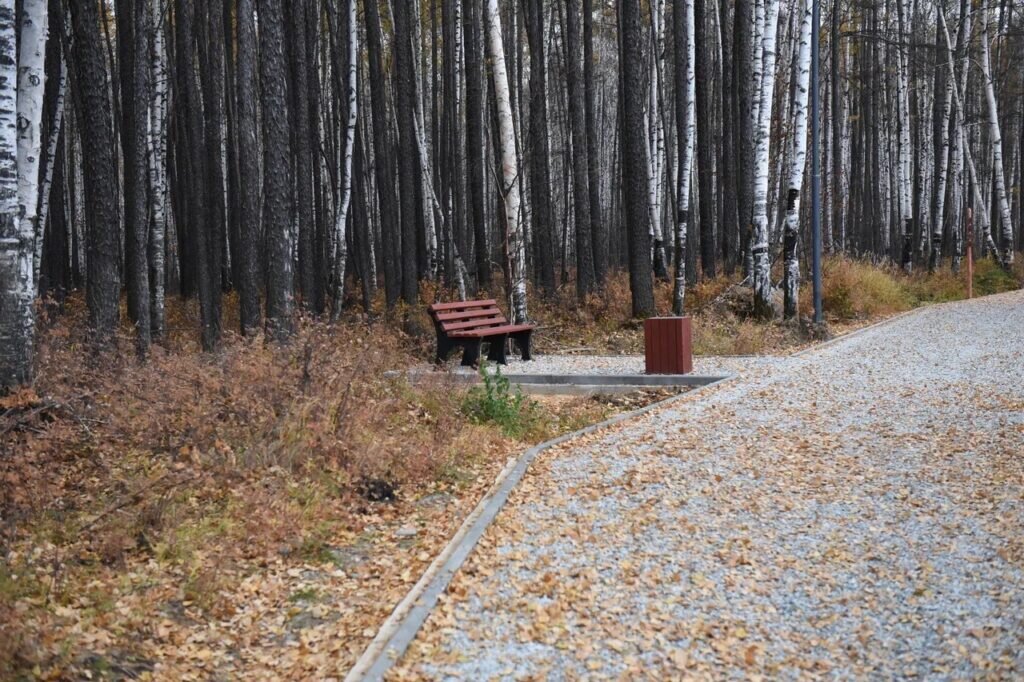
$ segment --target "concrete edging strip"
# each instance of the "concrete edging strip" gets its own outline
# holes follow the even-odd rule
[[[578,437],[590,434],[682,400],[734,378],[729,376],[689,391],[632,411],[617,415],[607,420],[561,436],[530,448],[508,462],[491,487],[463,522],[454,536],[427,569],[417,583],[397,606],[345,678],[346,682],[381,680],[387,672],[402,656],[435,606],[438,600],[486,530],[504,506],[512,492],[539,453]]]

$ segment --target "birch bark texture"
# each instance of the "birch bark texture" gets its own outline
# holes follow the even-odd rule
[[[694,7],[693,0],[677,0],[673,9],[675,41],[676,106],[678,158],[676,227],[675,240],[675,266],[673,296],[673,315],[683,315],[686,286],[687,234],[690,221],[690,199],[693,155],[696,132],[695,107],[696,103],[695,72],[696,45]]]
[[[989,123],[989,139],[992,149],[994,184],[1001,226],[1002,256],[1002,264],[1007,268],[1012,265],[1014,258],[1013,227],[1004,171],[1003,154],[1003,144],[991,65],[989,28],[990,20],[989,11],[983,6],[981,13],[981,46],[982,56],[981,63]]]
[[[34,257],[36,252],[41,253],[42,234],[38,220],[40,159],[41,155],[43,98],[45,85],[45,59],[49,14],[46,0],[22,0],[19,21],[19,39],[17,69],[17,138],[18,194],[20,220],[25,221],[31,226],[35,242],[41,246],[33,249],[33,282],[38,281],[39,259]]]
[[[499,154],[502,172],[501,181],[501,191],[504,208],[504,217],[509,278],[509,294],[513,325],[527,322],[526,247],[523,237],[520,209],[519,178],[512,110],[506,64],[500,13],[497,0],[486,0],[487,43],[497,110]]]
[[[810,79],[810,49],[812,22],[811,0],[804,0],[801,15],[800,33],[796,64],[796,78],[793,114],[792,153],[788,179],[787,203],[783,242],[784,272],[784,316],[788,319],[796,317],[798,310],[800,272],[798,254],[800,215],[800,197],[807,156],[808,103]]]
[[[34,232],[31,221],[22,219],[20,214],[18,165],[19,145],[17,119],[18,81],[15,0],[3,0],[0,4],[0,388],[6,388],[29,382],[32,377],[34,330],[33,298],[34,294],[33,277]]]
[[[347,92],[348,103],[347,107],[348,113],[345,130],[342,168],[340,173],[339,202],[334,228],[335,235],[334,274],[331,317],[335,322],[339,319],[342,307],[348,254],[346,229],[351,211],[353,161],[356,138],[356,129],[358,118],[358,97],[357,86],[358,64],[358,28],[356,20],[356,8],[357,0],[346,0],[346,20],[348,47],[347,52],[345,85]]]
[[[774,95],[777,22],[780,0],[766,0],[765,21],[761,44],[761,59],[755,59],[755,63],[761,62],[760,95],[757,110],[758,120],[754,161],[753,224],[751,252],[755,315],[762,319],[770,319],[775,316],[769,244],[768,194],[770,145],[770,133]]]

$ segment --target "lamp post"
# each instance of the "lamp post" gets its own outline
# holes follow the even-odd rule
[[[821,209],[820,165],[819,87],[819,45],[820,23],[820,0],[812,0],[811,55],[811,89],[810,93],[811,105],[811,201],[812,255],[814,322],[820,325],[823,321],[822,298],[822,275],[821,270],[822,248],[820,215]]]

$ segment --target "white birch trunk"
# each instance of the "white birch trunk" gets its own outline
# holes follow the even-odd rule
[[[487,22],[487,44],[491,65],[498,116],[500,151],[502,170],[502,189],[505,214],[507,248],[509,263],[512,320],[514,324],[524,323],[527,319],[526,262],[526,250],[523,238],[520,211],[519,174],[516,154],[515,133],[505,58],[498,0],[487,0],[485,11]]]
[[[34,238],[33,223],[20,217],[18,164],[19,146],[18,123],[18,89],[17,50],[14,0],[3,0],[0,4],[0,82],[0,387],[10,387],[31,381],[34,334],[33,287],[33,264]]]
[[[340,316],[343,301],[348,250],[346,229],[351,209],[353,163],[358,112],[357,74],[358,64],[358,27],[356,15],[357,0],[347,0],[348,42],[348,55],[346,82],[348,105],[348,117],[346,123],[344,143],[338,193],[339,198],[334,228],[334,240],[335,244],[334,261],[335,266],[333,300],[331,316],[336,321]]]
[[[991,70],[991,64],[988,27],[989,21],[988,11],[983,6],[981,23],[982,67],[989,118],[990,133],[989,137],[992,148],[993,168],[996,197],[999,206],[1003,250],[1001,259],[1005,268],[1011,265],[1014,259],[1013,230],[1011,213],[1004,172],[1002,141],[997,104]]]
[[[165,0],[152,0],[149,6],[151,14],[149,27],[151,31],[150,50],[150,75],[153,85],[149,114],[149,137],[150,195],[152,211],[148,250],[150,267],[151,311],[151,333],[156,340],[162,338],[165,331],[165,317],[166,249],[168,217],[168,194],[166,161],[167,145],[168,77],[164,33]]]
[[[38,228],[39,170],[41,151],[41,130],[43,99],[46,78],[44,65],[48,30],[48,4],[46,0],[22,0],[19,20],[20,32],[20,46],[18,58],[17,129],[18,195],[20,219],[29,225],[39,246],[33,248],[33,254],[41,251],[42,235]],[[39,262],[33,257],[33,283],[38,279]]]
[[[946,86],[943,93],[942,111],[939,126],[939,147],[937,151],[938,164],[937,164],[934,190],[936,199],[935,206],[935,213],[931,217],[932,230],[931,235],[931,251],[929,257],[929,269],[934,271],[941,259],[941,255],[945,208],[945,196],[948,179],[948,160],[950,153],[950,145],[949,124],[952,108],[952,76],[946,79]]]
[[[769,177],[770,134],[775,78],[775,67],[777,20],[780,0],[766,0],[766,22],[762,39],[763,67],[756,133],[756,146],[754,168],[754,193],[752,249],[752,277],[754,286],[755,314],[764,318],[774,317],[770,266],[767,194]]]
[[[653,52],[651,63],[651,76],[647,117],[649,148],[647,156],[649,187],[650,230],[655,268],[664,268],[665,259],[664,250],[664,232],[662,222],[665,146],[665,132],[660,110],[661,78],[664,52],[663,29],[663,10],[664,0],[651,0],[651,12]]]
[[[677,167],[677,200],[676,251],[677,256],[673,296],[673,314],[683,315],[686,286],[686,255],[687,233],[689,227],[691,183],[696,130],[695,103],[695,24],[693,0],[682,0],[685,4],[687,43],[687,65],[686,76],[687,92],[685,117],[685,124],[687,132],[687,143]]]
[[[897,75],[898,143],[898,150],[899,210],[902,242],[902,265],[908,273],[912,268],[912,249],[913,229],[911,159],[912,150],[910,132],[909,84],[907,64],[907,58],[901,45],[896,48],[897,64]],[[903,39],[903,26],[907,16],[904,0],[897,0],[900,17],[900,27],[899,38]]]
[[[423,101],[423,97],[417,97],[414,121],[416,129],[416,151],[420,168],[421,191],[425,198],[430,197],[432,192],[432,167],[425,129],[426,125]],[[427,254],[427,277],[432,280],[436,279],[439,269],[438,242],[434,210],[425,199],[423,208],[425,239]],[[419,65],[422,61],[420,31],[420,7],[419,0],[415,0],[412,43],[414,64]],[[425,91],[420,72],[417,65],[415,72],[417,94]]]
[[[799,291],[799,260],[798,256],[800,197],[807,156],[808,101],[810,80],[810,48],[812,24],[812,13],[810,1],[806,1],[803,9],[800,27],[800,34],[796,67],[797,71],[793,112],[794,117],[791,165],[788,180],[787,207],[784,231],[784,311],[787,318],[795,317],[798,311]]]

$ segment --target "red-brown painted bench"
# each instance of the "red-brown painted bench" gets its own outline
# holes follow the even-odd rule
[[[489,342],[488,360],[507,365],[506,348],[508,339],[515,341],[524,360],[531,360],[530,343],[534,325],[526,324],[513,325],[509,323],[493,299],[446,303],[435,303],[428,308],[437,336],[437,363],[444,362],[455,347],[463,347],[462,366],[476,366],[479,360],[481,343]]]

